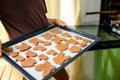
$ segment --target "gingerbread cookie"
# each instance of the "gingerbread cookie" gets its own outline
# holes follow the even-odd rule
[[[65,51],[68,47],[68,44],[59,44],[55,46],[57,47],[56,48],[61,51]]]
[[[69,48],[69,51],[73,53],[80,52],[81,50],[81,48],[77,46],[71,46],[73,47]]]
[[[8,53],[13,51],[13,48],[11,47],[7,47],[3,50]]]
[[[82,42],[78,45],[80,45],[80,47],[84,47],[88,44],[86,42]]]
[[[88,39],[84,39],[83,42],[89,43],[93,42],[92,41]]]
[[[21,62],[21,66],[24,67],[31,67],[35,65],[36,61],[35,60],[31,58],[29,58],[25,59],[25,60]]]
[[[60,44],[62,42],[60,41],[65,41],[66,39],[65,38],[55,37],[56,38],[52,38],[52,42],[53,40],[56,44]]]
[[[47,60],[48,58],[46,55],[42,54],[41,54],[38,56],[39,60]]]
[[[14,58],[15,57],[19,55],[19,52],[10,52],[10,56]]]
[[[35,70],[40,71],[42,71],[42,76],[44,77],[48,75],[54,70],[57,68],[52,65],[47,61],[45,63],[41,64],[35,66]]]
[[[77,40],[81,40],[83,38],[80,36],[76,35],[75,38]]]
[[[54,58],[53,59],[56,64],[60,64],[61,65],[62,64],[67,60],[71,58],[70,56],[65,56],[64,53],[60,52],[62,53],[60,53]]]
[[[52,50],[49,50],[45,53],[55,55],[57,54],[55,50],[51,49]]]
[[[70,39],[66,41],[68,42],[66,43],[71,44],[77,44],[79,42],[73,39]]]
[[[37,38],[33,38],[29,40],[29,42],[36,46],[39,44],[37,43],[43,43],[44,41]]]
[[[41,36],[45,38],[44,39],[48,40],[52,37],[55,37],[56,35],[55,34],[47,33]]]
[[[15,61],[20,61],[21,62],[25,60],[25,58],[23,56],[19,55],[15,57]]]
[[[70,34],[66,32],[67,33],[64,33],[60,36],[64,36],[70,38],[73,36],[71,35]]]
[[[51,45],[51,42],[47,41],[43,43],[44,46],[48,46]]]
[[[56,29],[52,29],[54,30],[49,31],[55,34],[61,34],[62,32],[63,31]]]
[[[16,46],[14,47],[18,49],[22,52],[23,51],[25,51],[31,48],[32,47],[24,42],[22,42],[21,45]]]
[[[36,53],[30,50],[29,50],[25,53],[26,55],[26,57],[36,57],[38,55]]]
[[[38,47],[34,47],[33,50],[38,50],[42,51],[46,50],[46,48],[42,46],[36,46]]]

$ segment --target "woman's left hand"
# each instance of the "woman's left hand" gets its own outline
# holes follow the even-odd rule
[[[62,20],[58,20],[56,19],[55,23],[60,26],[64,27],[68,27],[67,24],[63,21]]]
[[[49,24],[54,24],[64,27],[69,27],[67,25],[64,21],[56,19],[48,19]]]

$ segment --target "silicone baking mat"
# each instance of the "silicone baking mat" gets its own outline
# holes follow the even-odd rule
[[[23,37],[17,38],[13,40],[7,42],[3,44],[2,49],[4,55],[2,56],[13,66],[21,73],[22,73],[25,78],[29,80],[46,80],[53,76],[56,73],[67,65],[73,61],[78,57],[84,53],[84,52],[90,48],[99,41],[99,38],[93,35],[83,32],[78,31],[73,29],[68,28],[64,28],[59,26],[54,25],[42,30],[39,30]],[[37,55],[36,57],[30,57],[36,61],[35,65],[34,65],[31,67],[23,67],[22,68],[21,63],[20,61],[16,61],[15,58],[11,57],[10,53],[7,53],[4,49],[8,47],[12,47],[14,52],[19,52],[19,56],[20,55],[26,59],[26,54],[25,56],[26,51],[21,51],[15,48],[15,46],[22,45],[20,44],[24,42],[32,47],[28,50],[34,51]],[[61,44],[65,44],[67,40],[73,39],[78,42],[76,44],[71,42],[72,43],[67,44],[67,49],[61,52],[65,55],[63,56],[69,56],[69,59],[67,59],[61,64],[57,64],[54,60],[54,58],[58,56],[60,52],[56,46],[57,44],[51,39],[56,38],[54,37],[58,37],[66,39],[62,41]],[[44,51],[36,51],[32,49],[35,47],[37,47],[29,42],[29,41],[34,38],[36,38],[41,40],[45,42],[49,42],[52,44],[48,46],[45,46],[41,43],[37,44],[40,45],[41,45],[47,49]],[[55,67],[55,69],[50,71],[49,75],[43,76],[44,72],[42,70],[38,71],[35,70],[35,66],[40,64],[44,64],[46,61],[50,63],[51,65]],[[76,46],[80,47],[81,51],[72,53],[70,50],[70,49],[72,46]],[[46,60],[39,60],[38,57],[41,54],[43,54],[47,56],[49,58]],[[54,36],[49,39],[46,39],[42,36],[47,34],[50,33],[48,34],[52,34],[56,35]],[[91,42],[86,43],[86,46],[82,47],[78,46],[85,40],[90,40]],[[49,50],[52,49],[55,51],[56,51],[56,55],[48,54],[46,54],[47,50]],[[50,32],[53,30],[55,30],[56,29],[60,31],[62,32],[58,34],[57,34]],[[67,32],[70,36],[71,37],[67,36],[65,36],[61,34],[66,34]],[[78,36],[82,38],[80,39],[76,39],[75,36]]]

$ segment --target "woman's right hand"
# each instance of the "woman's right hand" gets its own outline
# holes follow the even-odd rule
[[[0,58],[2,55],[2,48],[1,50],[2,43],[0,39]]]

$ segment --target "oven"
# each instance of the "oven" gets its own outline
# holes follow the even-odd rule
[[[120,37],[120,0],[101,0],[101,7],[100,11],[92,12],[87,12],[86,15],[91,15],[100,14],[99,29],[105,30],[107,32],[114,35],[115,36]]]

